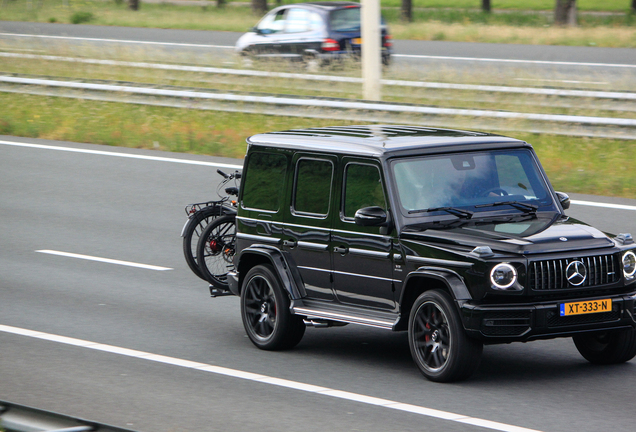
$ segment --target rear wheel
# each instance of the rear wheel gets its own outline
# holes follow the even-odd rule
[[[410,349],[414,361],[424,376],[430,380],[440,382],[458,381],[469,377],[477,368],[483,348],[483,343],[467,337],[463,328],[459,314],[450,297],[446,292],[439,290],[432,290],[425,292],[418,297],[412,308],[409,320],[408,335]]]
[[[636,330],[630,329],[624,330],[603,332],[589,333],[573,336],[573,340],[577,349],[584,358],[590,362],[596,364],[615,364],[627,362],[636,356]]]
[[[235,252],[236,234],[235,215],[225,215],[217,218],[208,225],[200,237],[197,248],[197,259],[200,271],[204,279],[217,288],[226,290],[228,288],[227,277],[227,273],[234,269],[233,259]]]
[[[246,275],[241,292],[241,313],[245,329],[250,340],[259,348],[265,350],[279,350],[292,348],[298,344],[302,338],[306,328],[301,317],[291,314],[289,297],[280,284],[272,266],[266,264],[253,267]]]

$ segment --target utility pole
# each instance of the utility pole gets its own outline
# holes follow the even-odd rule
[[[381,100],[381,74],[382,70],[381,57],[380,5],[380,0],[361,0],[361,31],[362,41],[362,67],[363,89],[363,98],[367,100]]]

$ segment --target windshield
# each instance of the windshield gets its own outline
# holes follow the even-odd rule
[[[468,218],[479,212],[497,211],[533,213],[538,209],[556,211],[550,192],[540,173],[539,169],[531,151],[527,149],[478,152],[425,157],[417,157],[395,160],[392,164],[393,175],[403,213],[414,216],[438,215],[443,213]]]

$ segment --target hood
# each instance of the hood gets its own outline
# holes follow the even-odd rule
[[[599,230],[575,219],[557,216],[551,218],[539,217],[530,220],[512,221],[489,221],[471,220],[459,227],[440,229],[423,229],[419,231],[406,231],[402,233],[402,238],[425,243],[452,246],[462,246],[471,249],[478,246],[488,246],[496,253],[537,254],[614,247],[614,243],[609,237]]]

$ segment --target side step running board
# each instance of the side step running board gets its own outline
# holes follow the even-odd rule
[[[393,330],[399,320],[399,316],[394,320],[390,320],[346,313],[316,309],[310,307],[300,306],[295,306],[291,308],[294,314],[306,317],[308,320],[317,319],[329,320],[347,323],[356,324],[391,330]]]

